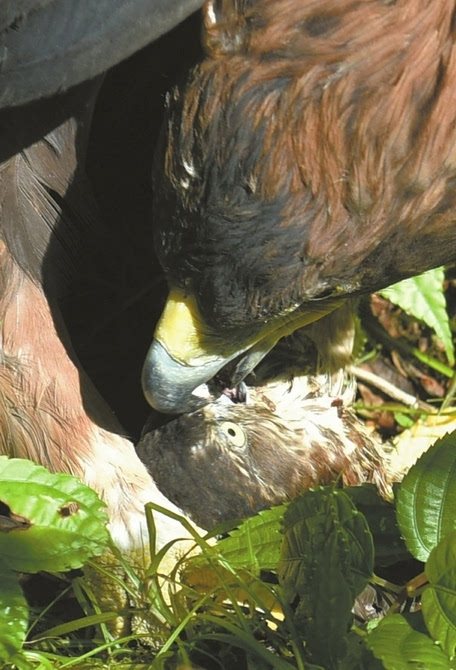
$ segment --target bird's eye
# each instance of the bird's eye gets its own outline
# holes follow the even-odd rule
[[[242,447],[246,445],[247,439],[247,435],[244,429],[236,423],[228,421],[224,421],[220,426],[222,431],[228,439],[229,443],[233,446],[238,447]]]

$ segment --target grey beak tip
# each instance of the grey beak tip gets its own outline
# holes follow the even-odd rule
[[[213,400],[208,388],[203,385],[218,371],[219,366],[189,366],[179,362],[172,357],[158,340],[154,340],[146,357],[142,373],[142,387],[147,402],[155,409],[160,412],[170,414],[179,414],[192,411],[207,404]]]

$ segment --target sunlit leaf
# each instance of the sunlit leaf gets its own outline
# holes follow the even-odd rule
[[[187,561],[181,576],[183,582],[199,592],[206,593],[216,588],[219,598],[235,597],[239,602],[250,601],[261,601],[262,605],[271,611],[275,611],[277,606],[275,593],[253,575],[259,575],[261,570],[275,570],[278,563],[282,538],[281,530],[282,520],[286,505],[281,505],[262,512],[255,516],[245,520],[238,528],[230,532],[229,536],[219,540],[214,547],[207,546],[204,554],[193,556]]]
[[[381,660],[385,670],[415,670],[419,668],[426,670],[451,670],[455,667],[445,653],[425,634],[415,631],[402,615],[397,614],[385,617],[367,638],[366,643],[376,657]]]
[[[454,350],[443,286],[444,276],[444,268],[436,268],[416,277],[406,279],[381,291],[381,295],[400,307],[407,313],[424,322],[433,330],[444,345],[447,356],[451,366],[455,363]]]
[[[456,528],[456,433],[452,433],[437,442],[421,456],[405,477],[398,488],[397,501],[397,515],[398,523],[407,546],[412,555],[419,560],[426,561],[431,551],[444,536]]]
[[[281,529],[282,519],[287,505],[281,505],[261,512],[255,516],[247,519],[236,529],[231,532],[227,537],[219,540],[215,548],[216,553],[226,559],[233,568],[246,569],[255,572],[262,570],[271,570],[276,568],[279,558],[282,539]],[[194,565],[201,565],[207,561],[204,556],[199,556],[194,559]]]
[[[391,455],[392,464],[395,471],[406,473],[415,462],[439,439],[456,430],[456,419],[455,415],[435,414],[437,415],[430,415],[415,422],[413,426],[403,431],[401,434],[394,438],[394,449]]]
[[[15,570],[27,572],[37,572],[41,570],[62,571],[79,567],[90,557],[101,554],[108,540],[107,521],[104,503],[98,498],[97,494],[74,477],[67,474],[52,474],[44,468],[29,461],[0,456],[0,502],[4,505],[3,520],[0,524],[0,552],[5,563]]]
[[[422,604],[424,620],[433,638],[438,641],[449,656],[454,656],[456,649],[456,530],[444,537],[440,543],[432,550],[426,565],[426,574],[430,582],[422,596]]]

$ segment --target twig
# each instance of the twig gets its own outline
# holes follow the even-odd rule
[[[429,404],[419,399],[412,395],[401,390],[391,383],[383,379],[377,375],[371,372],[355,366],[349,366],[347,370],[359,380],[373,386],[390,397],[397,401],[415,409],[420,409],[429,413],[435,414],[435,409]]]

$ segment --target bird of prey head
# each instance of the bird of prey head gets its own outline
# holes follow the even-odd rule
[[[187,82],[169,93],[162,139],[157,149],[155,177],[156,248],[171,291],[143,369],[143,387],[149,403],[161,412],[178,413],[192,410],[215,396],[213,389],[203,386],[228,362],[245,356],[232,383],[239,381],[281,337],[332,311],[346,297],[367,292],[456,259],[456,46],[453,25],[456,0],[429,3],[337,0],[260,0],[245,2],[229,0],[205,4],[205,40],[207,56],[190,74]]]

